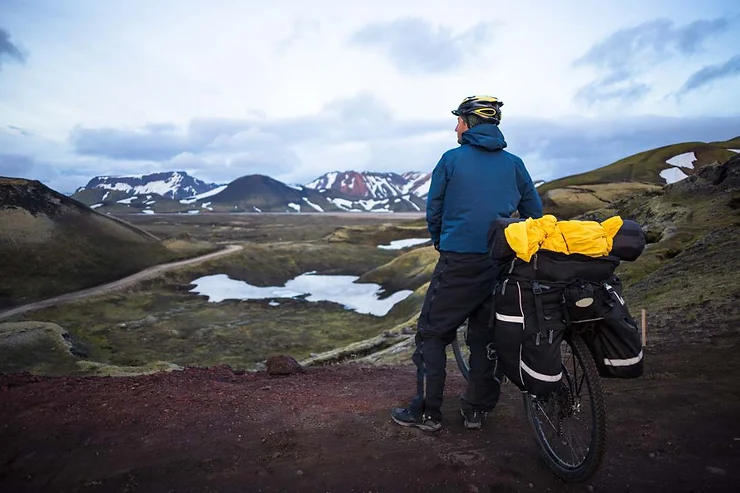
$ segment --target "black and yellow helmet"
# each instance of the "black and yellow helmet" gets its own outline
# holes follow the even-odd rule
[[[501,109],[504,103],[494,97],[488,96],[472,96],[464,99],[460,104],[456,110],[452,110],[452,114],[463,117],[469,115],[476,115],[482,120],[490,121],[492,123],[499,124],[502,118]]]

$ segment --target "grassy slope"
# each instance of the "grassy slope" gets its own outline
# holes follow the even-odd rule
[[[716,162],[724,162],[735,154],[722,146],[698,142],[688,142],[663,147],[647,151],[624,158],[609,165],[587,172],[558,179],[541,185],[538,190],[541,195],[551,190],[572,186],[605,183],[635,181],[662,185],[666,182],[658,175],[660,171],[666,168],[666,160],[679,154],[690,152],[694,152],[700,165]]]
[[[731,139],[724,141],[713,142],[710,144],[727,149],[740,149],[740,135]]]

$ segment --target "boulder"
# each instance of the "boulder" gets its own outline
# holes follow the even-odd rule
[[[268,359],[266,363],[267,371],[268,375],[288,375],[305,372],[304,368],[292,357],[283,355],[275,356]]]

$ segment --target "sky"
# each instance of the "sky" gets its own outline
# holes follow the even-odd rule
[[[377,0],[359,3],[321,0],[240,0],[0,0],[0,176],[30,177],[68,194],[98,175],[121,175],[180,170],[209,182],[226,183],[245,174],[265,174],[287,183],[307,183],[326,172],[337,170],[431,171],[445,151],[457,146],[452,111],[467,95],[493,95],[504,102],[501,126],[509,151],[522,157],[533,179],[547,180],[593,169],[640,151],[679,142],[724,140],[740,135],[740,3],[734,0],[564,1],[495,1]]]

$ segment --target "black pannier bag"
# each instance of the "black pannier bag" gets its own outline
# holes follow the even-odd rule
[[[574,279],[580,279],[597,282],[612,277],[615,270],[619,265],[620,260],[614,256],[592,257],[580,254],[567,254],[545,250],[540,250],[532,256],[531,262],[526,262],[516,257],[510,260],[505,269],[505,273],[528,279],[537,279],[542,281],[561,282],[568,282]]]
[[[633,261],[637,259],[644,250],[646,243],[646,239],[643,231],[637,222],[630,220],[623,220],[623,224],[613,239],[613,243],[610,255],[616,257],[624,261]]]
[[[546,395],[559,387],[562,380],[561,345],[566,327],[563,317],[563,283],[551,283],[513,277],[505,277],[497,285],[495,295],[495,310],[491,317],[495,319],[494,341],[501,369],[508,379],[521,390],[540,396]]]
[[[599,373],[602,377],[628,379],[641,377],[644,372],[643,350],[641,332],[637,324],[629,312],[628,308],[621,295],[621,281],[616,277],[600,285],[601,292],[606,293],[606,297],[593,320],[572,320],[571,325],[574,330],[581,333],[594,358]],[[572,293],[566,293],[566,304],[570,307],[573,299],[568,299]],[[574,311],[569,308],[568,315],[573,315]],[[579,322],[584,324],[583,329],[579,329]]]

